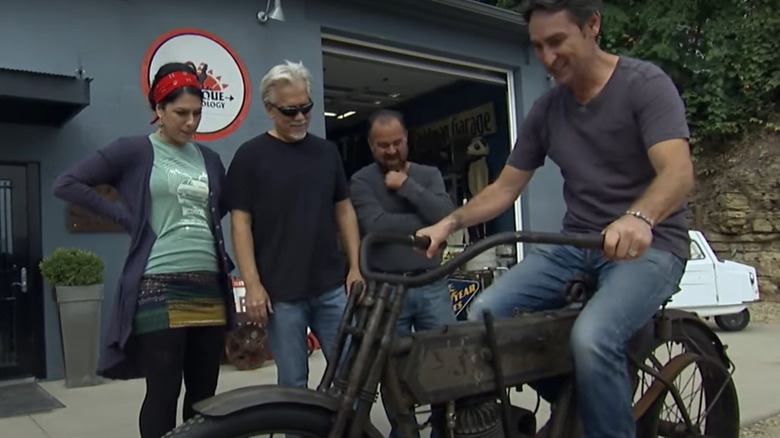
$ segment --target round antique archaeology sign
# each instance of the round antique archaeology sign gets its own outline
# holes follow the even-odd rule
[[[222,139],[234,132],[243,121],[248,112],[251,98],[251,87],[245,66],[234,50],[218,37],[204,31],[193,29],[179,29],[158,37],[147,51],[142,64],[141,83],[145,95],[147,95],[157,69],[164,64],[171,62],[179,62],[191,64],[195,69],[203,89],[203,114],[194,140],[207,141]]]

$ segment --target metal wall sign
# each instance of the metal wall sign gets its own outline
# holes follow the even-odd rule
[[[221,39],[213,34],[197,29],[177,29],[160,36],[151,44],[146,53],[141,66],[141,85],[144,95],[148,93],[150,86],[159,67],[170,62],[179,62],[189,64],[195,69],[203,90],[203,111],[201,120],[194,137],[195,141],[211,141],[225,138],[235,131],[242,123],[249,111],[251,96],[251,86],[248,72],[243,62],[234,49]]]
[[[67,209],[67,226],[70,232],[79,233],[126,233],[124,227],[108,218],[88,211],[74,204],[68,204]],[[116,189],[108,185],[101,185],[94,188],[100,195],[112,202],[121,202],[121,198]]]
[[[418,127],[414,127],[409,129],[410,144],[421,149],[437,145],[444,145],[453,138],[462,137],[471,139],[486,136],[497,132],[495,109],[493,102],[489,102]]]

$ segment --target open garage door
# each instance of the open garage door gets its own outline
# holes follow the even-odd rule
[[[470,140],[480,137],[488,144],[491,153],[486,159],[490,170],[488,180],[494,180],[514,145],[517,134],[517,109],[513,72],[502,68],[366,42],[331,34],[322,34],[326,126],[328,138],[340,145],[348,175],[372,161],[365,139],[365,121],[372,112],[380,108],[398,109],[404,113],[410,128],[410,146],[419,154],[410,156],[412,160],[433,160],[430,154],[423,158],[420,153],[422,149],[452,149],[455,141],[459,151],[466,150]],[[522,229],[522,210],[519,198],[512,211],[498,218],[482,230],[469,230],[477,238],[495,232]],[[469,181],[462,168],[449,171],[446,165],[438,163],[457,205],[469,197]],[[522,245],[518,245],[512,258],[522,259]],[[470,136],[465,146],[463,136]]]

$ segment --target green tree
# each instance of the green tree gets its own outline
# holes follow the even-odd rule
[[[693,134],[693,142],[700,151],[741,137],[751,125],[759,124],[777,130],[778,126],[769,122],[771,115],[776,112],[780,93],[780,0],[609,0],[604,6],[601,45],[607,51],[652,61],[668,72],[680,90],[687,107],[689,123]],[[482,2],[506,8],[518,10],[522,2],[518,0],[486,0]]]

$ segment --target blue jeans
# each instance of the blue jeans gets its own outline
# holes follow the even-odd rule
[[[538,248],[506,273],[474,300],[469,310],[469,320],[481,320],[483,310],[490,310],[496,318],[513,316],[516,311],[541,311],[565,307],[564,290],[567,282],[584,273],[594,275],[599,285],[595,294],[582,310],[573,327],[570,340],[570,352],[575,366],[576,390],[586,438],[626,438],[635,436],[635,426],[632,416],[632,397],[625,353],[626,343],[642,326],[648,322],[663,303],[679,290],[678,285],[687,262],[670,253],[652,248],[640,258],[632,261],[614,261],[604,258],[600,251],[561,246],[551,246]],[[552,394],[547,394],[540,384],[538,390],[549,402]]]
[[[417,288],[409,289],[404,298],[403,307],[396,326],[395,337],[398,338],[410,335],[413,329],[417,331],[423,331],[457,323],[457,319],[455,315],[447,281],[443,279],[435,283]],[[393,426],[389,438],[400,438],[399,432]],[[383,396],[382,401],[387,413],[386,401]],[[433,432],[430,437],[436,438]]]
[[[272,302],[273,313],[269,317],[268,324],[266,328],[269,344],[277,369],[278,384],[282,386],[307,387],[309,367],[307,340],[307,327],[311,329],[321,345],[324,354],[329,358],[336,345],[336,339],[340,322],[346,306],[347,299],[345,287],[343,286],[320,295],[288,302]]]

